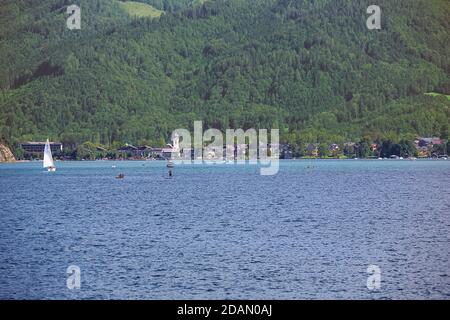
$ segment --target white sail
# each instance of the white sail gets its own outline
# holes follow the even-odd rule
[[[47,138],[47,141],[45,145],[44,154],[43,166],[44,168],[49,167],[55,167],[52,156],[49,140]]]

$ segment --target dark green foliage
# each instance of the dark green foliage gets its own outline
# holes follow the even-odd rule
[[[86,141],[107,145],[144,142],[155,145],[169,137],[172,130],[179,127],[192,128],[194,120],[204,120],[204,127],[229,128],[280,128],[285,142],[293,143],[299,151],[309,143],[320,143],[325,153],[325,144],[352,141],[391,141],[398,144],[402,138],[409,141],[416,135],[448,137],[450,100],[441,96],[424,96],[428,91],[449,94],[450,80],[450,7],[447,0],[378,0],[383,12],[383,29],[370,32],[365,26],[369,1],[305,0],[301,1],[269,0],[254,1],[234,0],[197,1],[153,0],[143,1],[167,12],[159,19],[138,19],[130,17],[121,9],[118,1],[96,0],[75,1],[59,0],[32,1],[3,0],[0,5],[0,138],[12,144],[18,141],[51,138],[61,140],[73,150]],[[82,7],[82,30],[71,31],[66,28],[65,7],[74,2]],[[364,144],[358,151],[360,156],[368,152]]]

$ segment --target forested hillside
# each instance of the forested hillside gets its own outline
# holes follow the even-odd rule
[[[110,0],[2,0],[0,6],[0,139],[13,146],[18,141],[51,138],[69,145],[90,141],[107,146],[126,142],[156,144],[167,139],[174,128],[191,128],[194,120],[204,120],[205,127],[226,128],[281,128],[283,140],[294,144],[355,141],[363,139],[410,139],[415,136],[439,136],[447,140],[450,114],[450,100],[444,95],[450,95],[450,5],[448,0],[375,0],[382,9],[382,30],[368,30],[366,8],[375,1],[317,0],[144,0],[151,10],[164,11],[160,17],[131,15],[120,1]],[[66,29],[66,7],[71,4],[81,5],[81,30]]]

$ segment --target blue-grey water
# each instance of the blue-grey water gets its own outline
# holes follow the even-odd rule
[[[56,173],[49,173],[43,170],[40,162],[9,164],[0,164],[0,299],[335,299],[450,299],[450,161],[441,160],[431,161],[282,161],[279,173],[274,176],[261,176],[257,166],[232,165],[176,166],[172,179],[168,177],[164,162],[61,162]],[[81,289],[68,290],[66,269],[71,264],[81,268]],[[367,289],[368,265],[378,265],[381,270],[380,289],[372,290]],[[119,172],[125,173],[125,180],[114,179]]]

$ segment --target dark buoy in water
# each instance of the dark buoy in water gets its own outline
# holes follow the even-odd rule
[[[168,173],[170,178],[171,177],[173,176],[173,172],[172,170],[174,167],[174,163],[172,161],[168,160],[166,167],[168,168]]]

